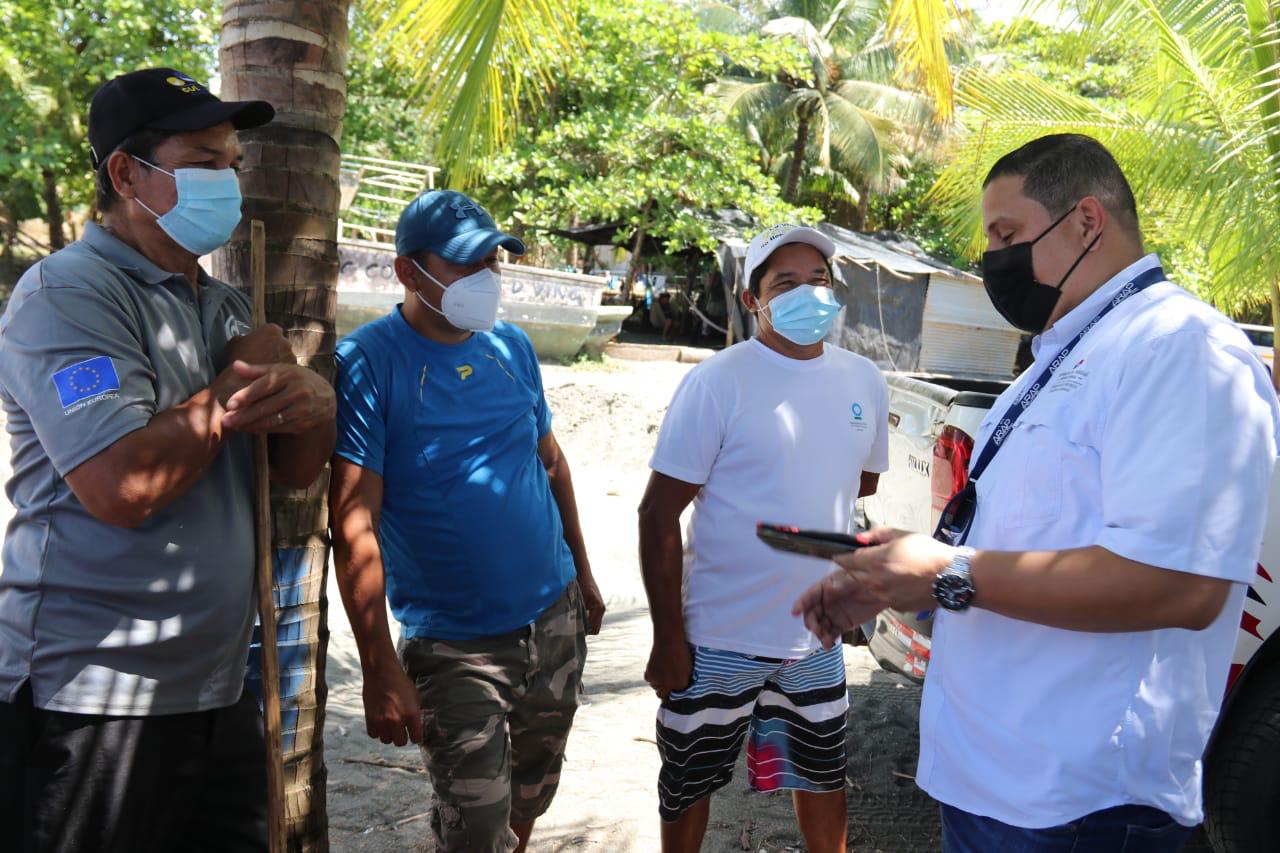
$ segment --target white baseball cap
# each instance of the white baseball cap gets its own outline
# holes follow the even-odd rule
[[[744,284],[749,285],[752,275],[756,268],[763,264],[775,250],[784,245],[795,243],[803,243],[813,246],[829,261],[835,253],[835,244],[829,237],[812,228],[790,224],[779,224],[766,229],[751,240],[747,250],[744,271]]]

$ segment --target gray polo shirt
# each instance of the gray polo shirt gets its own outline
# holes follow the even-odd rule
[[[234,704],[241,693],[254,610],[251,441],[242,434],[229,438],[202,479],[135,530],[112,526],[91,517],[69,488],[64,476],[132,431],[208,386],[223,367],[228,338],[248,330],[250,305],[240,292],[201,273],[197,297],[186,278],[163,270],[101,228],[89,224],[82,239],[36,264],[20,279],[0,323],[0,400],[8,420],[13,472],[5,490],[16,511],[5,535],[0,572],[0,701],[9,700],[29,678],[37,707],[71,712],[118,715],[156,715],[210,709]]]

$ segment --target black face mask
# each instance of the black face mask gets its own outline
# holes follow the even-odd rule
[[[1055,288],[1037,282],[1034,271],[1032,247],[1076,210],[1074,205],[1033,240],[1014,244],[1005,248],[984,253],[982,261],[982,275],[985,288],[994,307],[1011,325],[1027,333],[1038,334],[1043,332],[1061,295],[1061,289],[1070,275],[1101,237],[1101,231],[1075,261]]]

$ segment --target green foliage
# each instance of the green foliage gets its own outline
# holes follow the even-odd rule
[[[909,168],[900,186],[890,192],[871,195],[865,226],[868,231],[884,230],[897,232],[913,241],[932,257],[962,269],[971,266],[970,259],[966,256],[964,244],[957,241],[947,227],[939,209],[928,200],[928,194],[938,175],[937,167],[927,163],[916,163]]]
[[[994,73],[1014,73],[1030,75],[1059,89],[1085,98],[1117,104],[1136,94],[1135,82],[1141,65],[1152,60],[1156,45],[1151,33],[1131,30],[1101,33],[1084,43],[1076,33],[1056,29],[1031,21],[1018,21],[1011,25],[988,28],[980,33],[974,64]]]
[[[441,128],[437,157],[457,185],[467,185],[478,177],[480,160],[500,149],[513,138],[521,105],[528,96],[539,100],[559,70],[582,48],[572,24],[578,0],[366,0],[369,9],[381,22],[378,40],[413,73],[426,122]]]
[[[89,3],[70,0],[0,0],[0,110],[6,119],[0,127],[0,201],[14,218],[29,218],[41,212],[44,173],[52,174],[63,207],[90,203],[93,187],[87,140],[87,113],[90,99],[98,87],[116,74],[151,66],[173,66],[200,80],[209,80],[215,68],[221,3],[210,0],[98,0]]]
[[[1035,137],[1054,132],[1078,132],[1095,136],[1112,150],[1133,185],[1148,242],[1165,252],[1175,276],[1226,310],[1238,313],[1266,300],[1280,280],[1280,245],[1273,239],[1280,225],[1280,112],[1280,66],[1275,55],[1280,33],[1273,19],[1274,7],[1259,0],[1095,0],[1080,6],[1083,28],[1058,36],[1064,49],[1110,69],[1099,78],[1041,77],[1037,67],[977,66],[963,71],[957,82],[957,99],[963,109],[964,128],[931,197],[944,208],[947,224],[975,255],[982,245],[977,203],[982,178],[998,156]]]
[[[388,51],[375,35],[382,23],[365,4],[356,4],[350,33],[351,37],[347,87],[348,100],[344,119],[343,148],[346,153],[424,164],[430,163],[438,139],[433,126],[423,120],[422,110],[415,97],[417,87],[412,70],[399,61],[397,52]]]
[[[800,72],[723,76],[714,89],[730,119],[758,149],[761,165],[784,187],[783,197],[820,207],[831,221],[857,229],[862,228],[871,194],[892,191],[910,173],[912,161],[926,160],[943,129],[930,97],[902,87],[901,48],[889,39],[890,18],[896,5],[882,0],[831,3],[827,0],[791,0],[774,5],[759,31],[780,46],[800,51],[806,61]]]
[[[605,0],[586,0],[577,23],[584,47],[556,77],[547,102],[526,102],[527,118],[513,144],[486,165],[487,182],[481,194],[497,214],[510,216],[532,229],[569,226],[575,218],[581,223],[624,223],[618,238],[625,241],[640,226],[673,253],[691,245],[710,251],[718,243],[713,213],[720,208],[739,208],[764,225],[790,219],[812,221],[818,213],[782,203],[776,186],[756,165],[751,147],[720,120],[705,87],[730,67],[758,69],[767,74],[793,67],[800,57],[755,38],[703,32],[685,9],[655,0],[622,3]]]

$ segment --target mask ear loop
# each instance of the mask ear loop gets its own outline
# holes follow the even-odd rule
[[[433,276],[419,265],[417,261],[410,257],[409,259],[414,266],[426,277],[443,290],[448,289],[443,285]],[[427,301],[420,292],[415,289],[414,294],[424,306],[447,319],[447,315],[441,310],[436,308]]]
[[[758,318],[758,322],[762,320],[768,321],[769,325],[773,327],[771,316],[765,312],[768,306],[760,302],[760,299],[758,295],[752,294],[757,303],[757,306],[755,310],[751,312]]]
[[[176,181],[176,175],[148,161],[134,155],[129,155],[130,157],[148,167],[154,169],[171,177]],[[161,217],[143,201],[135,195],[132,199],[157,220]]]
[[[1101,238],[1102,232],[1100,231],[1072,265],[1067,272],[1062,278],[1055,289],[1060,292],[1064,286],[1066,281],[1069,277]]]

